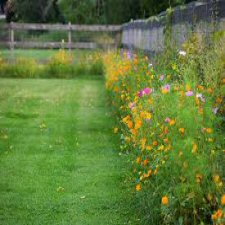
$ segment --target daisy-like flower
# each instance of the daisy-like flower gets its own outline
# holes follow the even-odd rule
[[[200,93],[196,94],[196,97],[200,99],[204,104],[206,101],[202,94],[201,93],[199,94]]]
[[[180,54],[178,55],[185,56],[186,56],[187,53],[184,51],[180,50],[178,53]]]

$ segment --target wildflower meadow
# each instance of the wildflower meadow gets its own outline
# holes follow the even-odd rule
[[[195,36],[183,44],[183,50],[176,50],[171,54],[165,53],[157,58],[149,57],[129,51],[111,52],[104,57],[104,62],[106,66],[106,85],[117,122],[113,130],[120,138],[121,144],[121,151],[129,156],[130,168],[127,172],[129,181],[133,191],[135,200],[134,207],[142,224],[182,224],[189,225],[206,224],[223,225],[225,221],[225,202],[224,175],[225,167],[224,124],[224,100],[225,82],[224,71],[225,67],[224,60],[224,47],[220,41],[210,48],[199,42],[199,38]],[[209,61],[216,59],[213,63]]]

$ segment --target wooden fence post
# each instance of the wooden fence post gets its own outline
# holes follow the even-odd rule
[[[10,50],[13,51],[14,49],[14,33],[13,26],[13,22],[10,22]]]
[[[68,27],[68,46],[70,52],[72,48],[72,31],[71,22],[69,22]]]

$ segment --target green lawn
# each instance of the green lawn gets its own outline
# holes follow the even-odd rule
[[[56,80],[0,79],[0,225],[7,225],[88,225],[110,225],[135,224],[127,221],[131,220],[130,203],[127,186],[123,183],[127,166],[125,154],[120,156],[117,147],[118,139],[112,132],[113,120],[106,105],[104,86],[103,80],[95,79]]]
[[[59,51],[58,49],[52,50],[54,49],[42,49],[44,50],[36,49],[25,49],[27,50],[19,49],[15,49],[13,52],[13,56],[15,59],[18,58],[22,57],[35,59],[35,60],[39,61],[43,61],[47,60]],[[91,53],[96,52],[95,50],[91,51],[92,50],[83,50],[75,49],[77,50],[72,50],[72,54],[74,57],[74,62],[80,62],[84,59],[88,57]],[[12,54],[10,50],[6,49],[1,49],[0,52],[0,56],[4,58],[5,59],[10,59],[12,58]]]

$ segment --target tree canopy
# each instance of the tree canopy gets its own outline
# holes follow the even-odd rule
[[[8,0],[7,5],[11,6],[10,10],[14,12],[12,19],[20,20],[26,22],[68,22],[84,24],[119,24],[127,22],[132,19],[136,19],[147,18],[167,9],[168,7],[172,7],[190,2],[190,0],[122,0]]]

